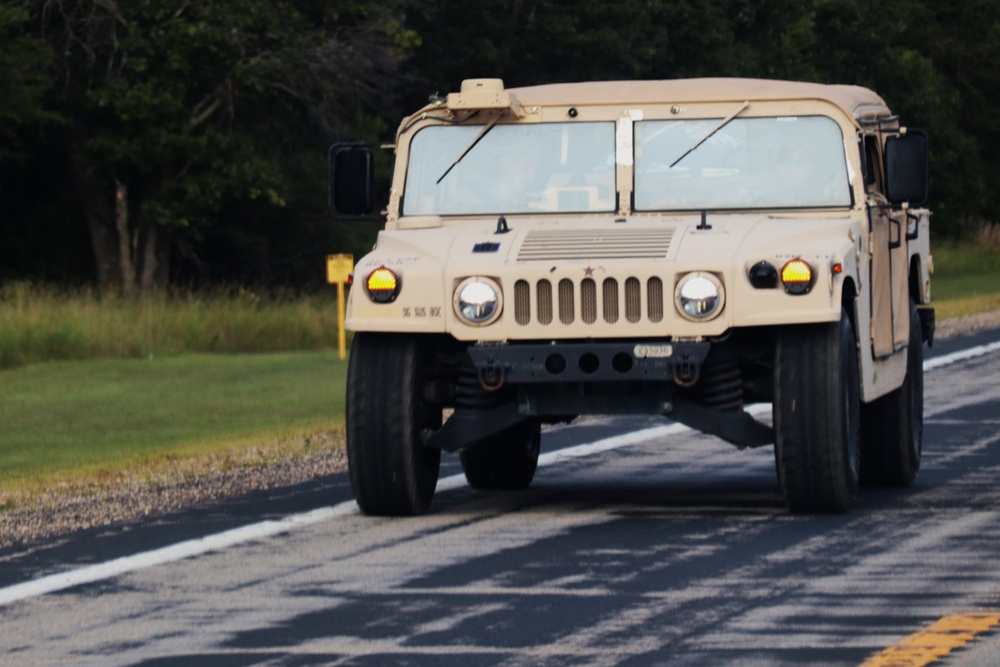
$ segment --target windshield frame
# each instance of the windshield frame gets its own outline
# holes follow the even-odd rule
[[[639,209],[635,209],[634,176],[633,122],[682,119],[701,119],[713,126],[733,111],[734,101],[701,102],[687,107],[663,102],[651,102],[640,104],[613,104],[580,111],[579,117],[568,121],[565,108],[529,107],[527,117],[499,122],[498,127],[510,125],[548,125],[562,123],[614,123],[616,127],[614,166],[613,204],[609,198],[606,209],[596,213],[552,210],[533,210],[520,213],[502,212],[438,212],[413,210],[409,196],[412,192],[412,171],[410,166],[411,140],[424,130],[434,127],[473,127],[469,139],[482,130],[490,118],[477,110],[466,116],[424,114],[406,119],[397,134],[396,144],[386,147],[395,149],[396,157],[388,204],[385,212],[388,225],[393,228],[400,219],[425,220],[419,225],[460,223],[462,219],[505,215],[547,217],[569,214],[607,216],[682,214],[704,210],[724,212],[777,211],[783,213],[798,210],[809,216],[827,211],[855,210],[864,203],[860,161],[846,138],[836,158],[846,162],[848,196],[837,206],[765,205],[757,207],[747,204],[725,207],[713,204],[707,208],[682,208],[678,206],[645,209],[640,195]],[[858,126],[857,120],[826,100],[754,100],[751,107],[738,115],[740,119],[792,117],[821,117],[833,122],[839,129],[839,137],[854,137]]]

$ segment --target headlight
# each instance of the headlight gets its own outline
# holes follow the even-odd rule
[[[482,326],[492,323],[500,316],[502,309],[502,302],[501,291],[497,283],[488,278],[480,277],[472,277],[462,281],[455,290],[453,303],[455,312],[459,319],[468,324],[475,326]]]
[[[693,321],[705,321],[715,318],[722,310],[725,299],[724,289],[720,281],[713,274],[698,272],[693,272],[682,277],[675,290],[675,302],[678,312],[686,319]]]
[[[395,300],[399,293],[401,286],[401,281],[399,276],[388,268],[380,267],[369,274],[365,282],[365,288],[370,298],[377,303],[389,303]]]

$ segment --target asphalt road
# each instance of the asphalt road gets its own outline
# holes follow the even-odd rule
[[[770,448],[743,451],[659,419],[592,420],[548,431],[543,439],[544,464],[529,491],[513,494],[478,494],[462,484],[452,457],[430,515],[400,521],[359,516],[351,506],[349,485],[343,475],[112,528],[82,532],[23,548],[0,551],[0,665],[286,666],[315,665],[856,665],[947,616],[1000,609],[1000,349],[983,355],[926,371],[925,459],[916,483],[906,490],[863,490],[850,514],[832,516],[792,516],[782,507]],[[978,666],[1000,662],[1000,638],[987,632],[940,664]],[[1000,329],[939,342],[927,358],[1000,341]]]

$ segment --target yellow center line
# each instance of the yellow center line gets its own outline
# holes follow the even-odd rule
[[[992,630],[1000,624],[1000,613],[987,612],[954,615],[944,617],[926,628],[903,639],[896,645],[884,650],[862,663],[861,667],[924,667],[940,660],[955,650],[975,640],[977,636]]]

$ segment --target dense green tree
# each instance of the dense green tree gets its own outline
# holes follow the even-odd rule
[[[24,153],[25,143],[17,133],[25,127],[56,119],[45,109],[44,96],[50,82],[45,73],[48,52],[42,40],[30,34],[28,26],[30,15],[27,9],[19,3],[0,4],[0,70],[3,74],[0,78],[0,160],[12,160],[25,157]]]
[[[934,53],[934,44],[956,38],[963,28],[954,23],[939,23],[929,9],[938,5],[902,0],[886,0],[880,3],[865,3],[858,0],[820,0],[815,3],[814,34],[833,36],[815,43],[816,81],[861,84],[878,91],[907,124],[930,130],[932,142],[932,205],[936,214],[935,233],[951,236],[960,235],[968,220],[974,217],[986,193],[986,175],[990,166],[983,161],[982,146],[962,119],[965,97],[941,60]],[[1000,41],[993,49],[1000,55]]]
[[[256,202],[253,215],[275,216],[267,210],[286,208],[296,182],[286,166],[297,157],[304,140],[318,147],[313,165],[320,188],[322,145],[330,135],[345,134],[365,108],[391,93],[399,55],[394,40],[405,38],[385,6],[357,2],[332,8],[323,3],[256,0],[43,0],[33,3],[33,18],[50,50],[53,109],[62,119],[60,135],[79,201],[89,228],[99,285],[131,292],[166,284],[171,250],[176,248],[197,262],[197,244],[228,202]]]
[[[1000,205],[1000,129],[991,110],[1000,93],[1000,4],[989,0],[962,3],[935,3],[924,0],[886,0],[876,3],[853,0],[642,0],[622,4],[600,0],[483,0],[458,6],[445,0],[424,0],[412,8],[410,20],[423,39],[414,61],[424,78],[424,91],[453,91],[464,77],[499,76],[512,86],[564,80],[680,78],[698,76],[747,76],[863,85],[878,91],[910,126],[927,128],[933,137],[932,183],[936,233],[957,237]],[[418,104],[420,97],[415,91],[408,99]]]

